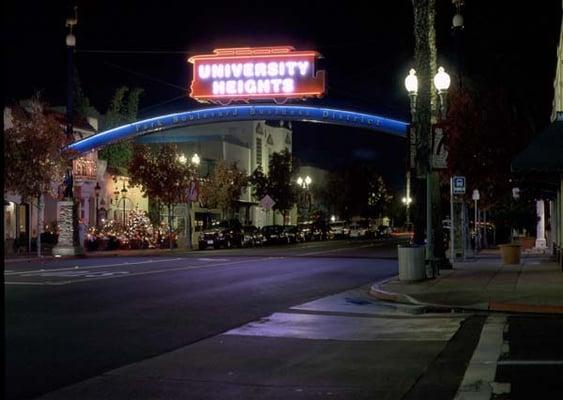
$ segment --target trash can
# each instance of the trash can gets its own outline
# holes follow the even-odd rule
[[[409,246],[399,245],[398,248],[399,276],[399,281],[418,281],[426,279],[425,250],[425,246]]]

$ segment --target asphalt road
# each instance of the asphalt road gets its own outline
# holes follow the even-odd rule
[[[162,354],[205,339],[292,306],[379,280],[397,273],[395,244],[391,242],[371,241],[330,241],[279,247],[194,252],[189,254],[157,257],[121,257],[54,260],[37,263],[8,262],[5,268],[6,332],[6,397],[10,399],[30,398],[97,375],[109,370]]]

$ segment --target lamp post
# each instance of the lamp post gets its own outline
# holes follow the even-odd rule
[[[309,188],[312,182],[312,178],[311,177],[307,175],[304,179],[300,176],[298,177],[296,182],[301,188],[305,190],[307,202],[307,219],[308,217],[309,219],[312,200],[311,199],[311,194],[309,190]]]
[[[94,191],[95,189],[96,205],[96,215],[95,213],[96,228],[100,227],[99,226],[99,197],[101,189],[99,182],[97,182]]]
[[[426,254],[427,260],[431,265],[434,272],[433,235],[432,218],[432,139],[430,135],[428,139],[428,146],[416,146],[417,151],[423,149],[429,154],[423,154],[422,159],[428,160],[424,168],[426,171]],[[445,117],[447,109],[445,96],[450,84],[450,77],[445,71],[443,67],[439,67],[438,72],[434,77],[433,82],[439,96],[441,105],[441,116]],[[418,80],[415,69],[410,69],[409,73],[404,82],[410,99],[410,107],[412,124],[416,121],[416,101],[418,93]],[[409,150],[413,149],[410,142],[414,141],[419,144],[422,139],[423,132],[416,132],[416,123],[410,137],[409,146]],[[410,186],[410,170],[412,166],[409,161],[409,167],[407,170],[407,185]],[[411,188],[406,188],[409,192]]]
[[[410,218],[410,205],[412,201],[412,199],[410,196],[409,192],[407,190],[407,194],[406,196],[402,198],[402,203],[405,205],[406,209],[406,223],[407,229],[410,229],[410,223],[411,225]]]
[[[126,197],[127,192],[128,192],[126,187],[125,186],[125,181],[123,181],[123,186],[121,191],[123,202],[123,226],[125,229],[126,223],[126,204],[125,199],[127,199],[127,195]]]
[[[115,198],[115,207],[118,212],[119,208],[119,204],[122,200],[123,201],[122,212],[123,224],[123,228],[127,227],[126,226],[126,200],[132,201],[131,199],[127,197],[128,190],[127,189],[125,185],[125,180],[123,180],[122,189],[120,190],[116,189],[114,192]],[[121,198],[120,196],[121,193]]]
[[[190,181],[190,187],[186,202],[186,215],[185,234],[187,241],[187,246],[189,249],[193,249],[192,234],[191,211],[191,204],[194,199],[195,201],[194,195],[197,199],[197,185],[195,180]],[[190,164],[194,167],[194,171],[198,169],[201,161],[200,156],[195,152],[190,159]],[[188,160],[187,158],[183,153],[178,157],[178,161],[185,166]]]

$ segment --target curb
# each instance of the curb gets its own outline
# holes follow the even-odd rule
[[[436,311],[440,312],[456,310],[475,311],[485,311],[504,312],[523,313],[546,314],[563,314],[563,306],[549,305],[538,305],[515,303],[503,303],[492,301],[485,303],[477,303],[465,306],[461,305],[441,304],[421,302],[406,294],[386,291],[381,288],[381,284],[385,283],[391,279],[384,282],[377,282],[372,285],[368,293],[376,299],[384,301],[421,306],[427,311]]]

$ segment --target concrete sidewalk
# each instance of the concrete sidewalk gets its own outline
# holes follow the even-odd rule
[[[381,300],[420,305],[424,305],[431,308],[453,308],[494,311],[543,313],[563,313],[563,273],[555,262],[545,255],[523,254],[521,265],[501,265],[501,258],[499,250],[488,250],[479,254],[474,260],[463,262],[455,262],[453,270],[441,270],[438,278],[419,282],[402,282],[396,277],[385,282],[373,285],[370,290],[370,294]]]

